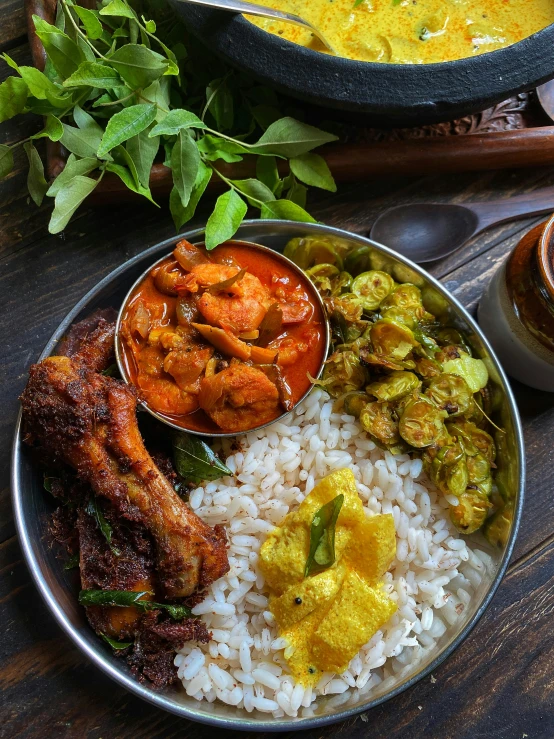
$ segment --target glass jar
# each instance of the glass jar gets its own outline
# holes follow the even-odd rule
[[[481,300],[478,312],[479,323],[509,375],[530,386],[542,390],[554,392],[554,216],[550,220],[535,227],[524,236],[492,279]]]

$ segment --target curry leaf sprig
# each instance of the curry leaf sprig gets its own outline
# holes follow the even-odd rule
[[[180,476],[192,483],[199,484],[204,481],[210,481],[218,479],[224,476],[233,476],[232,471],[222,462],[208,445],[200,439],[184,432],[178,432],[172,437],[173,449],[173,458],[176,470]]]
[[[191,618],[192,614],[189,606],[160,603],[148,600],[144,600],[144,596],[153,594],[149,591],[98,590],[92,589],[86,590],[81,590],[78,597],[79,603],[84,606],[109,606],[128,607],[133,606],[138,608],[143,611],[158,610],[165,610],[175,620],[181,620],[185,618]]]
[[[149,185],[153,163],[161,161],[172,170],[173,187],[168,204],[177,230],[191,219],[212,177],[220,179],[224,188],[207,223],[206,242],[209,249],[234,235],[249,206],[259,210],[261,217],[314,221],[305,209],[307,185],[335,191],[336,187],[325,160],[311,150],[337,137],[300,121],[285,111],[276,94],[219,62],[187,35],[185,29],[163,11],[159,20],[148,20],[125,0],[102,0],[95,11],[80,6],[72,0],[58,0],[55,26],[34,15],[35,32],[45,48],[47,62],[43,73],[34,67],[21,66],[5,53],[1,57],[16,73],[0,85],[0,123],[27,111],[45,117],[44,128],[29,138],[11,145],[0,145],[0,178],[7,176],[14,167],[13,149],[23,144],[29,162],[28,187],[32,200],[40,206],[45,196],[55,200],[49,227],[51,234],[62,231],[81,204],[95,190],[107,172],[118,177],[128,189],[154,202]],[[43,163],[34,142],[41,137],[61,143],[70,154],[64,169],[51,183],[46,181]],[[241,162],[247,155],[256,157],[256,178],[231,179],[226,164]],[[288,160],[288,174],[281,176],[277,160]],[[147,12],[160,13],[152,7]]]
[[[304,576],[307,577],[316,572],[320,572],[329,567],[335,562],[335,532],[337,520],[344,501],[344,495],[340,494],[321,507],[314,515],[310,529],[310,546],[305,568]]]

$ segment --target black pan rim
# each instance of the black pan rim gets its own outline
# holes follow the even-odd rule
[[[183,3],[178,0],[169,0],[174,10],[199,39],[233,65],[286,93],[319,106],[358,113],[368,112],[380,117],[439,120],[459,112],[475,112],[515,94],[539,85],[554,76],[554,61],[550,53],[554,40],[554,24],[508,47],[476,56],[442,63],[422,64],[386,64],[358,61],[316,52],[268,33],[248,21],[242,16]]]

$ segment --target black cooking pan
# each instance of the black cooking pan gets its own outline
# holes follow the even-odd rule
[[[509,47],[474,57],[438,64],[415,65],[381,64],[349,60],[315,52],[263,31],[240,15],[194,6],[174,0],[168,0],[176,13],[207,46],[236,67],[253,74],[261,81],[303,101],[350,114],[362,114],[367,122],[376,125],[409,126],[454,119],[486,108],[518,92],[528,90],[554,77],[554,24]]]

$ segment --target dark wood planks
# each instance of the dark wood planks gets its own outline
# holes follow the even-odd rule
[[[24,10],[22,0],[2,0],[0,7],[1,18],[0,37],[0,52],[5,52],[9,51],[19,44],[26,40],[27,35]]]

